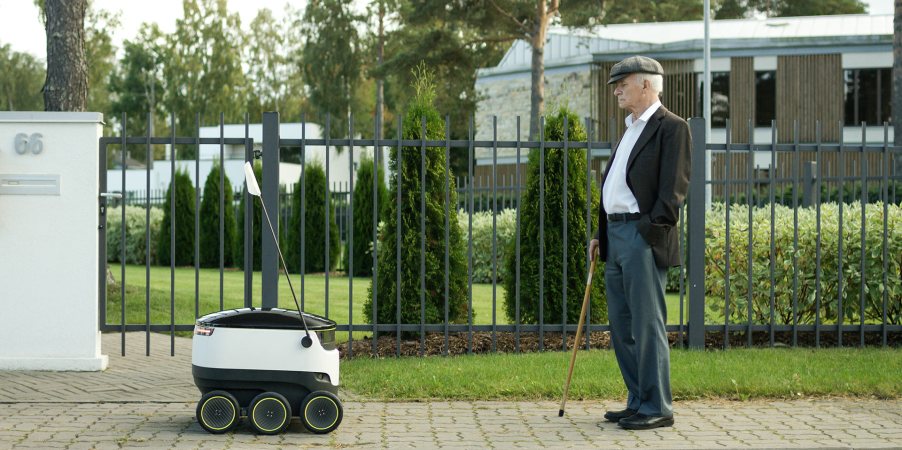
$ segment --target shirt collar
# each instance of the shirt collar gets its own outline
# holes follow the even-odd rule
[[[647,122],[650,117],[656,112],[658,108],[662,106],[660,100],[658,100],[643,112],[641,116],[639,117],[639,121]],[[633,124],[632,114],[628,114],[625,120],[627,128]]]

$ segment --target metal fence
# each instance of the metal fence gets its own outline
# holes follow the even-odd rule
[[[680,243],[685,265],[671,271],[679,299],[677,320],[667,325],[668,331],[676,333],[677,344],[700,348],[706,346],[706,336],[724,348],[740,343],[751,346],[757,343],[773,346],[779,341],[791,340],[793,346],[798,345],[800,335],[814,335],[814,346],[826,345],[821,336],[832,336],[829,344],[844,345],[843,334],[854,333],[854,345],[876,344],[885,346],[902,331],[899,316],[902,312],[902,289],[893,290],[902,274],[889,268],[902,266],[898,256],[890,253],[902,239],[902,227],[890,219],[896,216],[899,202],[896,191],[902,177],[891,170],[893,161],[901,157],[900,148],[891,146],[885,130],[881,145],[869,144],[863,125],[861,143],[808,143],[778,144],[774,125],[772,143],[733,143],[729,135],[729,124],[726,144],[706,144],[703,119],[691,119],[690,124],[693,141],[692,175],[687,205],[681,212]],[[526,183],[519,174],[508,179],[474,176],[475,149],[483,148],[496,157],[499,150],[515,151],[518,162],[525,162],[529,151],[541,155],[560,149],[610,149],[617,136],[588,141],[554,141],[517,139],[512,141],[475,139],[472,121],[466,139],[451,139],[447,117],[445,138],[441,140],[403,139],[400,134],[388,139],[309,139],[305,136],[279,137],[279,115],[266,112],[263,117],[263,195],[272,221],[287,230],[292,195],[301,195],[301,214],[304,213],[305,192],[279,192],[278,166],[282,149],[298,148],[303,166],[306,147],[322,146],[326,147],[327,209],[339,223],[342,246],[349,247],[353,261],[353,234],[348,231],[353,220],[354,181],[337,186],[329,181],[329,147],[341,146],[351,153],[349,170],[353,171],[355,156],[365,149],[375,149],[376,164],[382,164],[382,149],[407,147],[444,149],[447,161],[451,152],[464,152],[469,162],[468,173],[457,178],[445,180],[446,193],[456,188],[460,198],[455,207],[470,214],[469,224],[463,235],[468,247],[468,308],[473,309],[473,214],[480,211],[496,211],[519,207]],[[539,348],[543,348],[545,333],[559,333],[562,338],[562,348],[566,347],[567,335],[576,331],[578,317],[563,323],[502,323],[498,321],[497,283],[492,284],[491,323],[473,323],[472,314],[466,323],[452,323],[447,319],[442,323],[401,323],[399,314],[396,323],[377,323],[375,305],[368,321],[355,316],[354,275],[338,278],[338,273],[307,274],[302,264],[300,273],[291,275],[301,279],[300,300],[304,308],[304,277],[322,277],[324,285],[324,315],[330,316],[330,294],[347,299],[347,304],[331,301],[332,312],[346,308],[347,320],[339,323],[337,331],[347,335],[347,356],[353,356],[355,333],[368,333],[372,336],[394,336],[397,355],[401,353],[402,332],[419,333],[419,354],[424,354],[426,334],[437,333],[444,334],[443,354],[449,353],[449,333],[461,333],[467,336],[467,351],[472,351],[474,333],[491,333],[493,351],[498,333],[513,333],[519,345],[521,334],[538,333]],[[151,321],[151,308],[161,300],[151,298],[150,211],[160,200],[150,189],[149,181],[143,195],[131,196],[128,203],[146,208],[146,250],[143,302],[144,316],[142,321],[134,311],[127,317],[128,302],[141,302],[141,294],[127,288],[126,265],[122,264],[119,274],[119,292],[108,292],[107,276],[100,278],[100,322],[102,331],[122,332],[122,354],[125,354],[125,331],[147,332],[146,346],[149,355],[150,332],[168,332],[174,341],[175,333],[193,330],[193,320],[176,320],[176,272],[189,269],[176,267],[174,259],[169,263],[169,321]],[[149,155],[151,145],[168,144],[174,149],[194,149],[198,159],[200,145],[219,144],[222,155],[224,145],[245,145],[245,161],[254,160],[254,142],[247,134],[248,122],[246,117],[245,138],[224,138],[176,137],[174,130],[169,137],[127,136],[124,130],[128,119],[123,116],[121,136],[100,138],[99,149],[101,194],[105,194],[107,153],[118,149],[121,155],[122,185],[126,185],[126,147],[145,146]],[[220,256],[218,293],[219,309],[242,306],[277,307],[279,268],[275,243],[265,237],[262,241],[262,269],[260,290],[255,292],[253,271],[243,271],[242,305],[229,304],[225,300],[224,265]],[[822,260],[822,207],[827,202],[835,202],[839,209],[839,236],[858,226],[860,263],[854,268],[843,265],[844,240],[838,246],[838,266],[825,267]],[[799,256],[806,241],[799,239],[799,212],[815,209],[816,220],[814,272],[801,271]],[[193,227],[195,237],[193,318],[209,312],[200,310],[199,216],[195,215],[193,223],[171,226],[170,255],[175,253],[176,227]],[[741,299],[736,294],[742,282],[732,266],[739,265],[735,249],[738,206],[747,206],[738,221],[746,239],[744,277],[747,287]],[[253,201],[246,201],[238,219],[244,221],[244,267],[253,267]],[[786,242],[778,242],[777,209],[782,203],[792,211],[794,235],[788,248],[781,248]],[[768,260],[756,255],[754,242],[763,238],[754,231],[756,211],[769,211],[768,229],[763,237],[769,244]],[[882,238],[878,249],[867,247],[866,216],[868,203],[882,225]],[[778,159],[789,154],[789,176],[777,177],[777,170],[762,171],[753,164],[756,155],[770,155],[772,169]],[[101,243],[99,258],[102,274],[106,274],[107,253],[105,235],[107,196],[100,195]],[[718,217],[718,211],[723,213],[725,237],[723,244],[712,238],[706,222]],[[821,159],[826,155],[837,155],[838,175],[828,177],[820,175]],[[725,162],[721,176],[711,179],[706,178],[706,154]],[[600,174],[590,172],[597,157],[590,152],[583,152],[587,161],[586,188],[590,192]],[[835,298],[827,298],[824,273],[835,271],[839,289]],[[770,287],[763,304],[751,284],[764,273]],[[549,229],[540,221],[541,233],[562,233],[564,247],[572,238],[588,243],[591,236],[568,236],[567,230]],[[799,305],[808,295],[815,299],[813,321],[799,313]],[[853,200],[859,204],[860,216],[858,223],[847,223],[842,208],[853,208]],[[610,330],[606,323],[587,323],[585,346],[589,346],[590,332]],[[858,285],[844,285],[843,273],[849,270],[860,272]],[[791,317],[778,319],[784,297],[791,298]],[[801,291],[800,277],[815,277],[813,293]],[[776,273],[784,269],[793,273],[791,286],[783,286]],[[593,122],[585,120],[589,138],[602,135]],[[846,175],[845,166],[851,159],[859,170],[854,176]],[[520,256],[520,217],[517,213],[517,262]],[[882,267],[873,267],[868,264],[870,252],[882,263]],[[373,270],[370,288],[378,290],[380,281]],[[107,313],[111,304],[119,309],[118,321]],[[375,230],[380,219],[377,206],[371,216]],[[201,193],[196,185],[195,211],[199,211]],[[848,311],[850,298],[858,301],[858,311]],[[324,267],[331,267],[327,238]],[[591,211],[588,202],[585,214],[589,223],[597,211]],[[497,247],[498,231],[493,225],[492,248]],[[714,193],[715,206],[707,202],[706,190]],[[324,136],[330,136],[330,119],[326,117]],[[877,167],[868,166],[874,155],[881,164]],[[124,224],[120,229],[122,242],[127,238]],[[879,293],[876,305],[871,293],[875,287]],[[813,161],[802,160],[803,153],[813,155]],[[837,186],[835,193],[823,188],[831,184]],[[378,265],[377,249],[373,251],[373,264]],[[496,273],[498,261],[492,258],[492,271]],[[519,286],[522,274],[517,270],[515,283]],[[170,164],[171,174],[176,173],[174,157]],[[777,258],[790,254],[789,264]],[[331,225],[328,220],[323,224],[327,234]],[[400,194],[392,198],[400,208]],[[448,241],[446,235],[444,248],[447,261]],[[221,209],[227,203],[219,193]],[[175,216],[175,202],[171,202],[171,214]],[[376,351],[377,339],[372,340],[372,351]],[[849,296],[853,290],[858,292],[857,299]],[[540,263],[539,280],[545,269]],[[544,164],[538,176],[544,179]],[[236,192],[248,197],[241,187]],[[306,250],[301,239],[301,255]],[[564,164],[564,182],[568,170]],[[123,225],[126,211],[121,211]],[[445,304],[449,296],[444,289]],[[722,277],[711,276],[722,271]],[[423,286],[420,299],[426,294]],[[736,314],[740,307],[745,314]],[[347,135],[355,136],[352,128]],[[373,243],[378,239],[374,230]]]
[[[516,179],[512,174],[498,179],[497,183],[493,184],[490,177],[474,176],[472,184],[466,176],[454,177],[458,201],[457,210],[469,210],[468,201],[469,185],[473,185],[475,212],[491,211],[494,206],[497,213],[506,209],[518,209],[518,204]],[[332,182],[330,189],[330,194],[333,204],[333,216],[339,228],[340,241],[344,245],[347,241],[349,208],[350,182]],[[167,198],[167,189],[150,189],[150,191],[140,190],[132,190],[124,192],[122,199],[110,199],[108,206],[116,207],[122,204],[129,206],[145,207],[149,205],[162,208]],[[300,192],[294,192],[294,184],[289,184],[280,194],[280,218],[282,227],[287,229],[289,220],[293,211],[292,200],[295,195],[300,195]],[[231,186],[235,197],[226,202],[240,214],[240,199],[244,184]],[[201,191],[199,194],[201,203],[205,194]],[[219,192],[209,193],[218,198]]]

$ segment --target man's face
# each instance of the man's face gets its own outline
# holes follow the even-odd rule
[[[646,82],[640,80],[637,74],[631,74],[615,82],[613,94],[617,97],[618,105],[621,109],[626,109],[633,112],[641,105],[648,91],[645,86]]]

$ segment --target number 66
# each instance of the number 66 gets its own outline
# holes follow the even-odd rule
[[[15,151],[19,154],[24,154],[29,151],[34,155],[40,154],[43,150],[43,144],[42,140],[43,136],[41,133],[34,133],[29,136],[24,133],[20,133],[15,136]]]

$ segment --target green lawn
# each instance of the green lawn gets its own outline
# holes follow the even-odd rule
[[[201,269],[199,273],[198,294],[199,302],[197,314],[201,315],[227,308],[243,307],[244,285],[244,275],[242,271],[231,270],[223,273],[222,308],[220,306],[220,278],[218,269]],[[170,269],[166,267],[150,266],[150,319],[152,324],[170,324]],[[145,286],[146,273],[145,266],[126,265],[126,324],[144,324],[146,299]],[[175,268],[175,324],[192,324],[195,318],[195,272],[193,268]],[[349,281],[347,277],[329,276],[328,317],[343,325],[349,322]],[[304,310],[311,313],[326,315],[325,288],[325,275],[305,275],[304,282]],[[473,284],[473,306],[476,324],[492,324],[492,284]],[[353,284],[353,324],[367,324],[366,317],[371,311],[364,312],[364,305],[371,283],[371,278],[355,278]],[[118,287],[109,290],[107,304],[107,324],[121,324],[120,292]],[[505,291],[502,285],[497,285],[495,295],[496,316],[498,324],[509,324],[504,312],[504,301]],[[679,294],[667,294],[668,323],[679,324]],[[279,306],[291,309],[295,308],[286,279],[282,275],[279,287]],[[254,305],[259,307],[261,299],[261,272],[254,272]],[[301,276],[293,275],[292,281],[300,302],[301,298]],[[121,266],[111,263],[110,268],[117,282],[121,281]],[[371,333],[365,332],[354,332],[354,338],[358,339]],[[342,333],[337,337],[341,341],[347,340],[347,333]]]
[[[672,350],[672,386],[675,399],[720,398],[745,400],[751,398],[794,398],[810,396],[875,396],[881,398],[902,398],[902,349],[752,349],[734,348],[727,351]],[[342,362],[342,386],[351,392],[371,398],[399,400],[433,399],[482,400],[559,400],[570,352],[555,352],[408,358],[356,358]],[[579,352],[570,399],[618,399],[626,396],[613,353],[610,349]],[[126,266],[126,321],[131,324],[143,324],[145,320],[145,266]],[[168,324],[170,320],[170,270],[165,267],[151,267],[151,324]],[[190,324],[194,320],[195,276],[193,268],[180,268],[175,271],[175,324]],[[199,278],[199,315],[220,310],[219,270],[202,269]],[[348,277],[329,277],[329,316],[341,324],[348,321]],[[325,276],[308,274],[305,278],[305,310],[325,315]],[[243,307],[243,272],[229,271],[223,274],[223,308]],[[476,324],[491,324],[492,285],[475,284],[473,296]],[[354,323],[366,323],[363,307],[371,279],[358,277],[354,282]],[[107,323],[118,324],[120,319],[120,301],[118,286],[108,298]],[[669,324],[679,323],[679,295],[668,294]],[[284,277],[280,281],[280,306],[293,309],[293,301]],[[507,324],[503,311],[504,289],[499,285],[496,292],[498,324]],[[260,273],[254,273],[254,305],[260,305]],[[110,265],[117,282],[121,279],[120,265]],[[300,276],[293,276],[293,284],[300,291]],[[337,339],[347,341],[347,333],[341,333]],[[370,333],[357,332],[355,340]]]
[[[812,396],[872,396],[880,398],[902,398],[902,349],[735,349],[725,351],[672,350],[671,355],[672,392],[675,400],[706,398],[745,400],[753,398],[802,398]],[[473,355],[450,357],[388,358],[380,359],[358,358],[342,362],[341,384],[343,388],[368,398],[398,400],[442,399],[449,400],[559,400],[570,357],[570,352],[545,352],[541,353]],[[612,350],[593,350],[578,353],[569,399],[623,399],[627,394]]]

